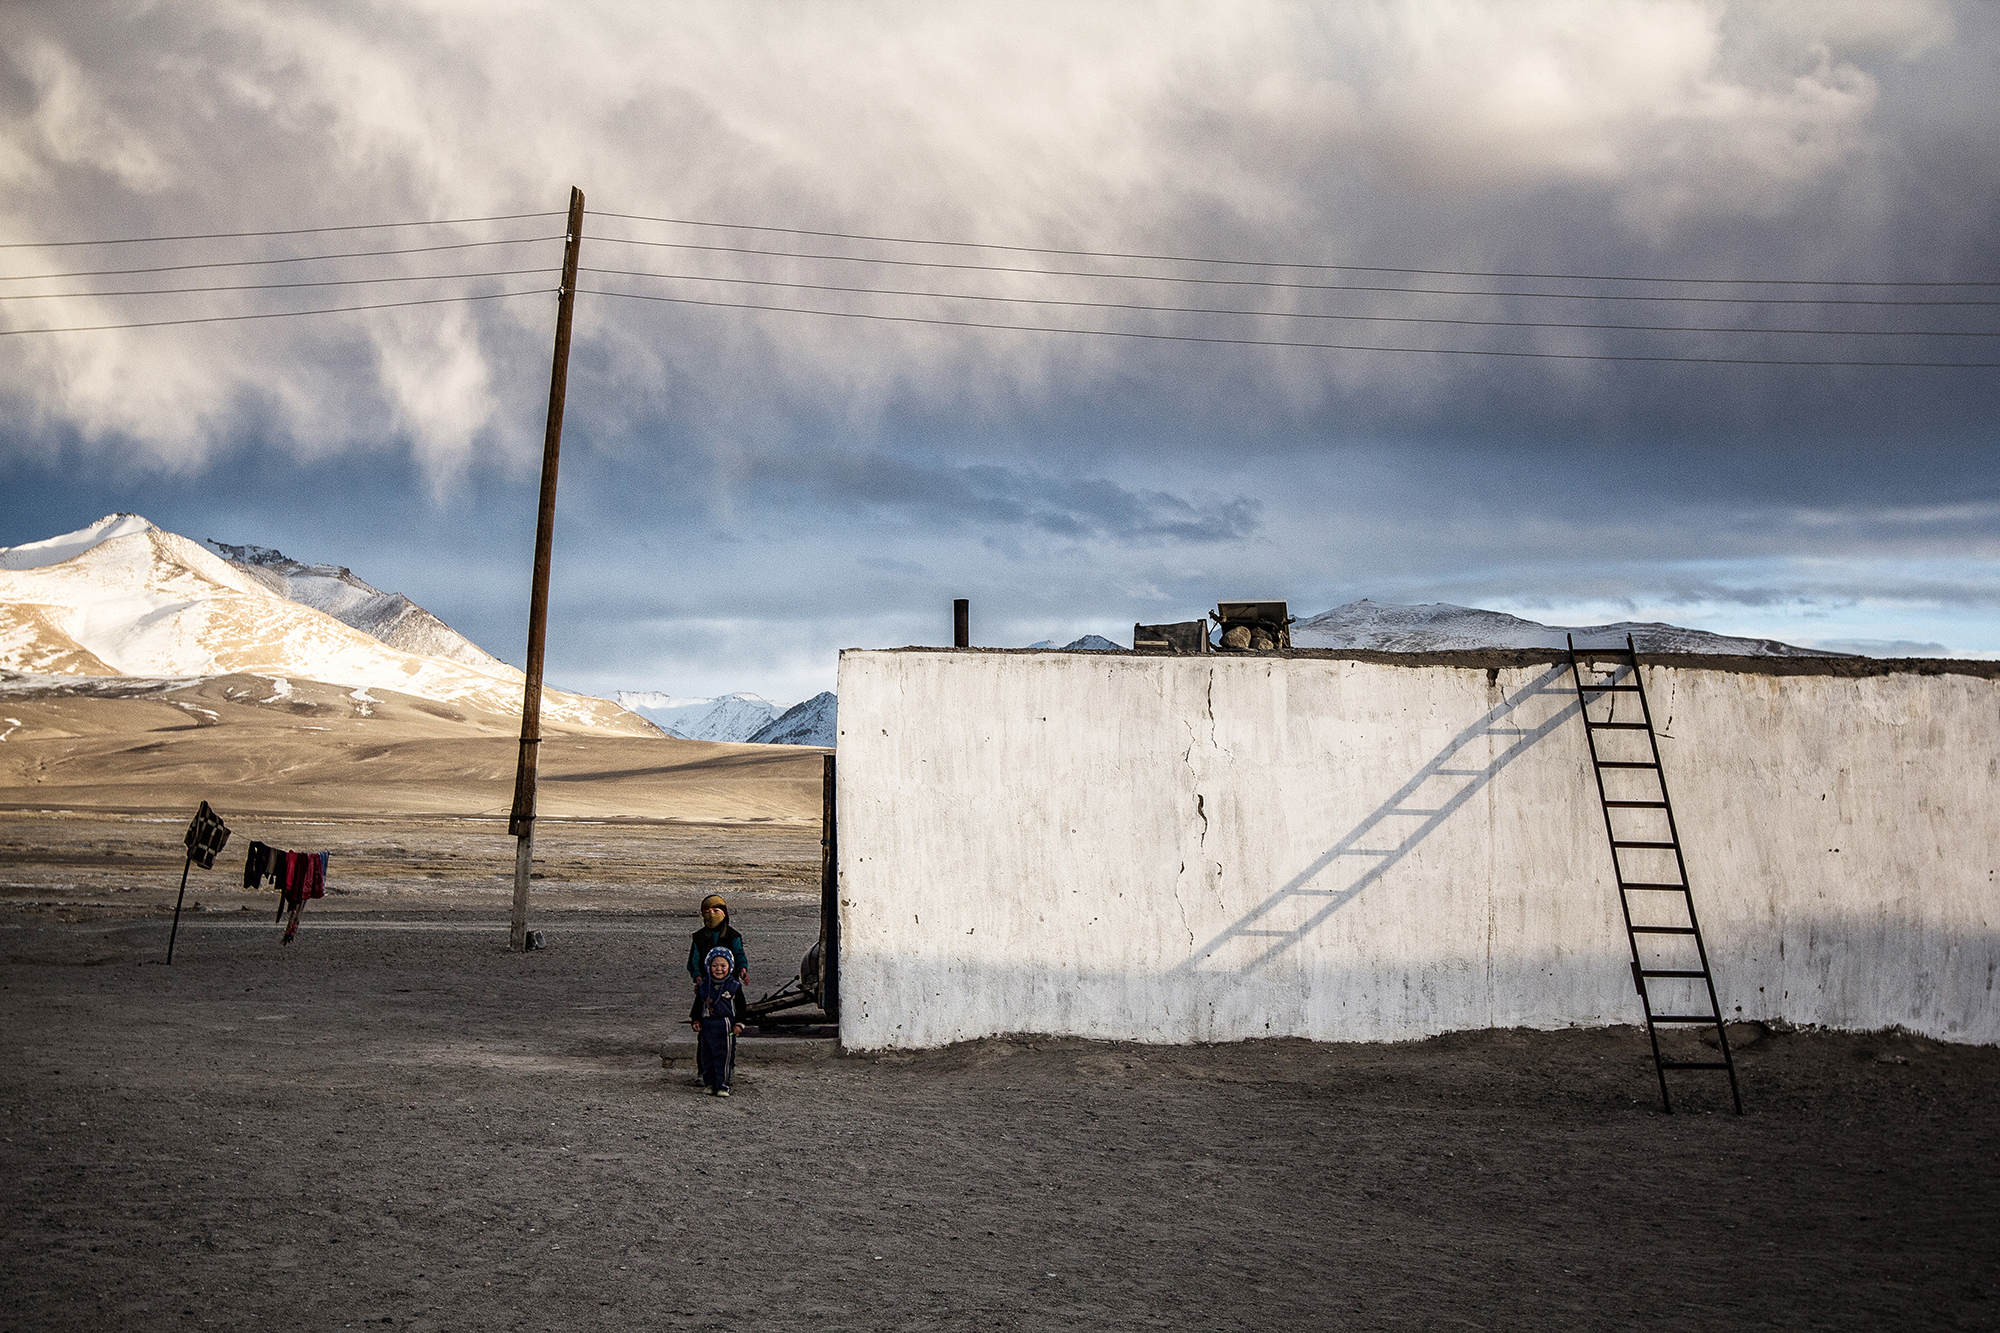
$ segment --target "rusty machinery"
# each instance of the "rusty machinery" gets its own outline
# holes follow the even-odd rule
[[[1249,652],[1271,651],[1292,648],[1290,627],[1294,619],[1287,614],[1287,603],[1282,600],[1219,602],[1212,615],[1220,632],[1217,650],[1227,652]]]

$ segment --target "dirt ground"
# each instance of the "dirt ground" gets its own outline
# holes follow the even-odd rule
[[[702,892],[730,892],[762,988],[789,972],[816,930],[817,831],[591,823],[548,827],[534,916],[552,947],[526,956],[506,952],[508,839],[478,821],[306,821],[249,835],[334,849],[333,896],[312,905],[296,945],[280,948],[271,895],[227,891],[225,871],[195,872],[172,968],[163,965],[180,824],[100,816],[0,814],[0,1327],[533,1329],[1750,1328],[2000,1328],[2000,1053],[1901,1036],[1743,1031],[1744,1118],[1726,1114],[1718,1083],[1687,1074],[1684,1114],[1661,1115],[1642,1034],[1629,1030],[1472,1033],[1401,1045],[1250,1044],[1202,1049],[1003,1039],[917,1055],[781,1061],[745,1040],[734,1098],[711,1100],[659,1057],[686,1009],[685,942]]]

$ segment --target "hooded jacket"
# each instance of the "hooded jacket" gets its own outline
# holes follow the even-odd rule
[[[702,961],[710,950],[717,947],[728,948],[735,957],[737,977],[747,970],[747,954],[742,936],[732,926],[725,907],[722,921],[714,929],[704,926],[694,931],[687,961],[687,970],[691,980],[699,984],[703,977]]]
[[[725,1028],[743,1020],[742,984],[733,974],[719,981],[704,972],[696,987],[696,993],[689,1017],[692,1022],[705,1023],[719,1021]],[[704,957],[704,964],[712,956],[729,954],[728,946],[718,946]]]

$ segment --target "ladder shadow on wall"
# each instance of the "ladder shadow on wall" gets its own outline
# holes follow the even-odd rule
[[[1576,694],[1567,686],[1568,666],[1552,667],[1503,700],[1456,736],[1382,804],[1285,885],[1194,951],[1193,956],[1173,970],[1180,973],[1245,973],[1263,969],[1296,945],[1420,846],[1503,769],[1578,713]],[[1539,722],[1526,715],[1530,704],[1551,698],[1565,700],[1564,705]],[[1490,740],[1505,740],[1505,746],[1485,762],[1471,763],[1467,752]],[[1336,872],[1334,884],[1319,883],[1329,871]],[[1341,871],[1353,875],[1343,886],[1336,881]]]

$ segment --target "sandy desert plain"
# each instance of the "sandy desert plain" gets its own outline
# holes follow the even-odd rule
[[[505,949],[513,843],[504,833],[515,748],[506,722],[392,697],[361,714],[348,697],[270,699],[266,680],[224,677],[174,689],[0,691],[0,1327],[554,1329],[2000,1328],[2000,1053],[1898,1035],[1740,1030],[1745,1117],[1695,1083],[1675,1116],[1660,1114],[1642,1034],[1633,1029],[1464,1033],[1403,1045],[1252,1044],[1184,1049],[1015,1036],[893,1057],[746,1040],[734,1099],[706,1098],[662,1051],[684,1040],[685,942],[703,893],[724,891],[751,945],[754,991],[788,976],[817,930],[819,751],[553,732],[546,749],[533,919],[552,947],[523,956]],[[280,948],[274,895],[241,888],[242,850],[250,839],[333,852],[329,897],[310,906],[297,943]],[[186,820],[207,798],[235,830],[217,869],[193,872],[172,967],[163,965]]]

